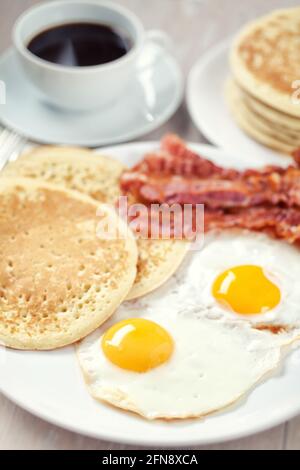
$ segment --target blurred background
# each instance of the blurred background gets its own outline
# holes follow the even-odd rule
[[[185,80],[194,62],[211,46],[233,35],[241,25],[249,20],[276,8],[285,8],[299,5],[298,0],[250,0],[246,2],[238,0],[114,0],[114,2],[126,6],[137,14],[147,29],[157,28],[166,31],[171,37],[173,44],[173,51],[183,71]],[[0,54],[11,44],[11,30],[16,19],[20,13],[32,5],[41,3],[37,0],[0,0]],[[147,136],[148,140],[157,139],[171,127],[173,131],[182,134],[187,140],[206,142],[204,138],[191,122],[186,109],[185,103],[183,103],[171,120],[166,125],[161,127]]]

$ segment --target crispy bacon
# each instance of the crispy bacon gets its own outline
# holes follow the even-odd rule
[[[175,135],[169,134],[162,139],[161,145],[161,149],[152,153],[146,154],[141,162],[134,166],[129,172],[124,172],[125,178],[132,173],[150,175],[157,177],[169,177],[179,175],[186,178],[195,177],[200,178],[221,177],[229,179],[233,179],[238,176],[239,172],[234,169],[227,169],[216,165],[212,162],[202,157],[188,149],[180,138]]]
[[[266,232],[277,238],[284,239],[291,243],[296,243],[300,241],[300,210],[292,208],[270,207],[252,207],[254,208],[240,209],[227,212],[221,211],[205,211],[205,230],[226,229],[239,228],[262,232]]]
[[[174,161],[180,162],[184,162],[184,167],[185,171],[176,172],[171,174],[179,174],[186,177],[188,176],[193,177],[197,176],[198,178],[219,177],[230,179],[234,178],[238,175],[238,171],[234,169],[227,169],[217,165],[210,161],[200,156],[186,147],[184,141],[174,134],[168,134],[161,140],[161,147],[165,154],[169,154]]]
[[[217,210],[205,210],[204,215],[204,232],[215,230],[232,229],[243,229],[265,233],[273,237],[285,240],[292,244],[300,244],[300,210],[293,208],[287,208],[262,206],[249,208],[235,209],[227,211]],[[171,225],[164,225],[160,210],[156,210],[147,206],[143,206],[143,211],[130,213],[130,205],[129,212],[121,215],[126,216],[132,230],[145,237],[165,238],[169,236],[172,238],[181,238],[182,234],[186,234],[190,240],[195,235],[197,218],[193,214],[191,220],[177,219],[172,213],[169,220]]]
[[[160,150],[147,155],[131,170],[127,171],[122,175],[120,183],[122,191],[133,196],[135,200],[148,204],[154,203],[181,204],[205,204],[205,224],[206,230],[238,227],[259,231],[266,231],[272,235],[287,240],[292,243],[300,241],[300,148],[293,153],[294,164],[286,168],[274,166],[270,166],[259,169],[249,169],[241,171],[221,167],[202,157],[186,147],[185,143],[178,137],[174,135],[167,135],[162,140]]]
[[[165,203],[193,204],[200,203],[205,204],[210,208],[249,207],[264,204],[277,205],[281,203],[289,207],[296,206],[300,207],[300,170],[290,167],[282,174],[276,171],[267,174],[261,173],[254,176],[250,173],[244,176],[240,175],[235,180],[221,179],[188,178],[178,175],[168,177],[164,176],[148,175],[134,171],[124,173],[121,180],[121,186],[124,193],[133,193],[136,198],[149,203]]]
[[[121,179],[121,188],[125,194],[132,193],[136,199],[150,203],[167,203],[192,204],[201,203],[206,204],[209,208],[250,207],[263,204],[277,205],[282,204],[288,207],[300,206],[300,170],[290,167],[283,173],[275,171],[267,175],[263,173],[238,177],[234,180],[218,179],[187,178],[180,176],[158,177],[136,172],[125,172]]]
[[[250,207],[263,204],[269,204],[274,205],[283,204],[289,207],[295,206],[300,207],[300,169],[295,166],[290,166],[286,168],[272,166],[266,167],[261,170],[251,169],[240,171],[222,168],[203,158],[186,148],[183,142],[175,136],[168,135],[162,141],[162,151],[146,155],[142,161],[131,170],[124,172],[121,178],[121,188],[125,194],[132,193],[139,200],[150,203],[167,203],[192,204],[201,203],[205,204],[210,208]]]

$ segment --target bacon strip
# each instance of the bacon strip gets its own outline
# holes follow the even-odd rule
[[[274,205],[283,204],[289,207],[300,206],[300,170],[290,167],[282,174],[274,171],[267,175],[263,173],[255,175],[249,174],[240,175],[235,180],[221,179],[214,179],[188,178],[177,175],[168,177],[164,176],[148,175],[134,171],[124,173],[121,180],[121,188],[125,194],[132,193],[136,198],[148,203],[165,203],[193,204],[202,203],[213,209],[221,208],[250,207],[263,204],[269,204]]]
[[[273,207],[255,207],[227,212],[219,211],[205,211],[205,230],[226,229],[239,228],[262,232],[266,232],[277,238],[284,239],[290,243],[296,243],[300,241],[300,209]]]
[[[168,135],[162,139],[160,151],[149,154],[131,170],[127,171],[122,175],[120,183],[122,191],[133,196],[135,200],[148,204],[154,203],[181,204],[205,204],[205,222],[206,230],[236,227],[259,231],[266,231],[274,236],[287,240],[292,243],[299,241],[300,237],[300,148],[293,153],[294,164],[286,168],[271,166],[260,169],[249,169],[242,171],[219,166],[188,149],[185,144],[178,136]]]
[[[162,139],[160,151],[147,154],[144,156],[143,160],[133,167],[129,172],[125,172],[125,174],[130,173],[151,175],[158,177],[167,177],[177,175],[185,177],[196,177],[200,178],[217,177],[217,176],[229,179],[233,179],[240,173],[234,169],[227,169],[216,165],[210,161],[189,150],[181,139],[175,135],[169,134]]]
[[[263,204],[269,204],[274,205],[283,204],[289,207],[295,206],[300,207],[300,169],[294,166],[286,168],[272,166],[259,170],[251,169],[244,171],[239,171],[220,167],[190,151],[178,137],[168,136],[162,140],[162,151],[146,155],[142,162],[122,175],[120,183],[122,191],[126,194],[131,193],[139,200],[150,203],[170,203],[191,204],[202,203],[213,209],[221,208],[250,207]]]

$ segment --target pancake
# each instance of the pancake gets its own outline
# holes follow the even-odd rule
[[[258,100],[248,93],[243,90],[239,87],[240,92],[243,94],[243,99],[245,102],[245,104],[258,114],[264,119],[283,132],[284,131],[298,135],[300,131],[300,119],[296,117],[287,114],[279,111],[263,103],[262,101]]]
[[[274,122],[262,115],[255,105],[253,100],[246,95],[245,93],[241,92],[241,102],[244,109],[245,107],[245,112],[253,117],[261,127],[265,128],[268,133],[275,131],[278,139],[293,145],[299,145],[300,141],[300,132],[281,125],[276,122]]]
[[[89,157],[92,151],[87,148],[72,146],[66,146],[44,145],[39,145],[41,146],[36,146],[25,152],[23,154],[20,158],[26,158],[32,156],[38,157],[41,156],[45,156],[46,154],[50,157],[51,156],[61,156],[59,157],[68,156],[71,154],[74,156],[85,157]]]
[[[251,99],[245,99],[246,95],[241,89],[233,83],[232,86],[239,102],[240,109],[243,113],[252,122],[254,126],[260,129],[261,131],[270,135],[275,135],[277,140],[289,144],[295,148],[300,146],[300,133],[281,126],[277,124],[272,122],[261,115],[257,110],[253,108]]]
[[[177,269],[183,260],[189,248],[189,242],[182,240],[159,240],[137,239],[138,255],[137,274],[135,282],[127,297],[127,300],[131,300],[143,296],[157,288],[170,278]]]
[[[42,180],[48,183],[60,185],[68,189],[79,191],[86,194],[100,202],[110,203],[113,204],[119,195],[119,179],[122,172],[125,168],[120,162],[112,158],[99,155],[96,156],[91,150],[81,148],[42,146],[25,153],[18,160],[7,165],[3,171],[3,175],[8,176],[17,176],[28,177]]]
[[[68,345],[86,336],[110,317],[129,292],[136,276],[137,250],[135,239],[122,220],[117,217],[116,213],[105,205],[100,205],[88,197],[76,192],[28,179],[2,178],[0,180],[0,202],[1,206],[0,225],[0,341],[8,347],[20,349],[52,349]],[[118,237],[109,240],[100,230],[96,231],[98,220],[96,212],[99,207],[109,219],[111,226],[117,230]]]
[[[125,167],[119,162],[112,158],[96,154],[90,150],[77,148],[44,146],[35,148],[21,156],[18,160],[7,165],[1,174],[7,177],[24,177],[37,179],[69,189],[76,190],[88,195],[99,202],[104,202],[113,205],[120,194],[119,183],[120,176]],[[129,294],[129,298],[135,298],[151,291],[167,280],[184,258],[190,243],[185,241],[169,240],[147,240],[137,239],[139,257],[137,277],[133,287],[133,291]]]
[[[275,11],[245,26],[238,35],[232,47],[230,59],[232,72],[237,83],[250,94],[268,105],[291,116],[300,117],[300,106],[295,105],[291,99],[294,92],[292,85],[294,81],[299,80],[299,73],[300,51],[299,45],[300,25],[300,7]]]
[[[290,154],[299,145],[295,142],[290,141],[284,138],[284,140],[280,140],[278,130],[270,128],[263,122],[259,120],[258,116],[251,112],[245,105],[241,97],[238,87],[237,88],[231,80],[226,84],[225,97],[233,118],[241,129],[248,135],[253,138],[258,142],[270,148],[283,153]]]

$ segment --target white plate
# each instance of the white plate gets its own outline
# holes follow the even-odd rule
[[[26,352],[0,349],[0,389],[9,398],[30,412],[50,422],[73,431],[98,438],[140,445],[159,446],[188,446],[218,442],[240,437],[264,430],[291,418],[300,412],[300,350],[296,350],[289,356],[280,373],[256,387],[248,397],[233,408],[202,420],[198,419],[193,420],[169,422],[157,421],[149,422],[133,414],[121,411],[97,402],[90,397],[84,384],[75,356],[73,346],[58,350],[46,352]],[[137,143],[108,148],[107,153],[130,165],[134,164],[147,152],[157,146],[155,143]],[[202,145],[194,145],[195,150],[219,163],[240,167],[259,165],[259,160],[235,157],[213,147]]]
[[[187,100],[189,112],[193,121],[196,126],[207,138],[210,141],[216,145],[243,157],[258,157],[261,161],[261,165],[282,163],[286,164],[290,162],[290,158],[285,155],[280,154],[258,143],[242,131],[234,121],[230,113],[224,98],[224,90],[226,81],[230,75],[230,71],[228,59],[230,44],[230,40],[218,45],[210,50],[196,62],[189,75],[187,86]]]
[[[0,59],[0,79],[6,83],[6,104],[0,104],[0,121],[5,125],[15,130],[29,139],[44,143],[91,146],[99,146],[118,143],[136,138],[152,131],[167,121],[176,110],[182,100],[183,92],[183,82],[182,75],[177,63],[171,55],[157,46],[149,45],[146,52],[143,56],[136,77],[120,99],[108,106],[92,112],[74,112],[62,111],[46,104],[37,97],[34,90],[26,80],[18,63],[13,49],[8,50]]]

